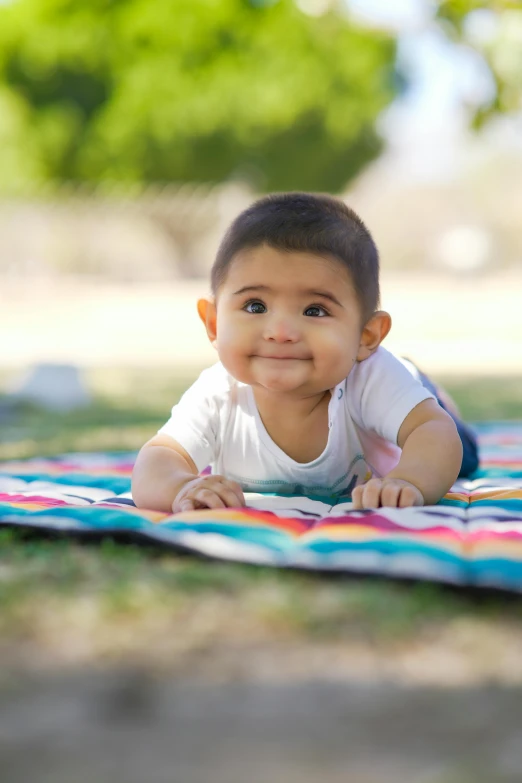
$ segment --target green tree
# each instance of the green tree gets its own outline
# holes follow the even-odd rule
[[[492,117],[499,114],[519,112],[522,108],[522,6],[519,0],[445,0],[441,0],[438,10],[438,17],[444,25],[445,33],[460,43],[470,39],[469,24],[472,15],[487,15],[487,25],[490,33],[481,40],[471,40],[472,45],[482,53],[489,67],[495,83],[495,95],[489,104],[481,107],[476,111],[473,121],[475,127],[479,128]]]
[[[5,185],[27,177],[33,180],[140,183],[159,181],[220,181],[232,176],[250,176],[261,189],[312,189],[337,191],[379,152],[381,144],[374,122],[397,89],[393,78],[394,42],[383,33],[356,28],[333,7],[320,17],[308,16],[291,0],[52,0],[18,0],[0,9],[0,179]]]

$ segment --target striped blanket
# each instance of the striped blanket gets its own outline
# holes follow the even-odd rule
[[[472,480],[460,480],[438,505],[420,508],[353,511],[349,502],[336,503],[325,498],[248,494],[246,508],[195,511],[172,515],[135,509],[129,492],[134,453],[67,454],[56,457],[0,463],[0,524],[94,536],[107,535],[161,543],[176,549],[222,559],[284,567],[371,574],[522,591],[522,422],[477,424],[481,454],[481,467]]]

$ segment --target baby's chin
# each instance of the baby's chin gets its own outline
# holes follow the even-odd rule
[[[287,393],[302,390],[310,384],[310,380],[307,374],[297,371],[290,372],[283,370],[279,372],[274,372],[256,373],[255,383],[269,391]]]

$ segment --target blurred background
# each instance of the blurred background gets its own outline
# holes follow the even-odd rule
[[[220,236],[235,215],[261,193],[274,190],[303,189],[337,193],[362,214],[380,246],[383,272],[383,305],[391,311],[395,324],[387,344],[435,373],[509,374],[517,371],[522,318],[518,300],[522,267],[522,9],[519,2],[463,0],[187,0],[95,0],[81,4],[59,0],[0,0],[0,337],[3,379],[37,363],[72,363],[86,368],[158,366],[191,375],[215,358],[195,314],[195,298],[207,288],[207,275]]]
[[[220,236],[232,219],[256,197],[268,191],[302,189],[337,193],[362,215],[381,250],[383,304],[395,321],[386,345],[410,357],[448,387],[469,420],[522,418],[522,5],[514,0],[0,0],[0,460],[76,451],[137,449],[164,423],[171,407],[201,368],[216,359],[195,313]],[[224,563],[211,563],[108,541],[98,545],[46,540],[3,529],[0,533],[0,753],[3,781],[169,781],[346,780],[347,756],[357,765],[352,781],[487,783],[521,780],[520,706],[522,618],[517,598],[471,596],[432,585],[357,579],[336,580]],[[311,679],[353,683],[314,690]],[[164,685],[171,673],[180,679],[177,685]]]

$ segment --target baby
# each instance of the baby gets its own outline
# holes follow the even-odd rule
[[[379,260],[374,240],[359,217],[341,201],[325,195],[290,193],[263,197],[238,216],[223,239],[211,272],[211,296],[198,301],[198,312],[220,362],[204,371],[172,410],[170,419],[140,450],[132,476],[132,495],[137,506],[166,512],[245,506],[244,491],[351,497],[355,509],[384,506],[403,507],[437,503],[459,476],[476,468],[476,442],[456,415],[447,413],[434,385],[409,362],[397,358],[380,345],[392,326],[390,315],[379,308]],[[463,440],[469,466],[463,465]],[[211,474],[199,475],[210,464]]]

